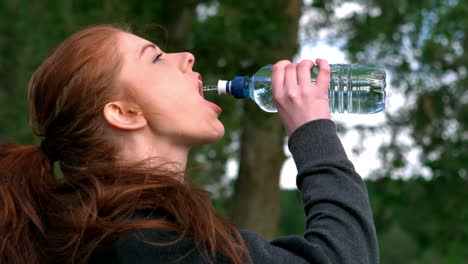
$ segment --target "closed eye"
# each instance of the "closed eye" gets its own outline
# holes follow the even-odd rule
[[[164,54],[162,53],[158,54],[157,54],[153,61],[153,63],[156,63],[159,59],[160,61],[160,57]]]

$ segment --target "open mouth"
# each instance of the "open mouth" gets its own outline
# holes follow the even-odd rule
[[[199,73],[195,73],[198,81],[198,87],[199,93],[204,100],[203,86],[203,83],[201,75]],[[206,103],[208,103],[219,115],[222,111],[222,109],[217,105],[205,99]]]
[[[198,86],[199,92],[202,97],[204,98],[203,89],[203,83],[201,75],[198,73],[197,72]]]

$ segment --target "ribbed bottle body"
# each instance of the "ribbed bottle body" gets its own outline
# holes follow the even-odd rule
[[[386,74],[384,69],[373,65],[359,64],[330,64],[331,72],[331,79],[329,89],[329,99],[331,112],[336,113],[344,113],[367,114],[381,112],[385,106],[385,100]],[[277,112],[276,106],[274,105],[271,84],[271,73],[272,65],[267,65],[261,69],[248,80],[247,88],[251,97],[259,106],[263,110],[269,112]],[[312,71],[312,80],[314,83],[319,70],[316,66]]]

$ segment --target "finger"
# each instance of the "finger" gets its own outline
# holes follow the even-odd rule
[[[279,95],[284,93],[284,81],[285,69],[286,65],[292,63],[288,60],[283,60],[278,62],[272,67],[272,73],[271,77],[272,83],[272,88],[273,96],[276,97]]]
[[[330,67],[327,61],[322,59],[318,59],[317,58],[316,63],[320,70],[319,71],[319,75],[318,73],[316,84],[318,87],[328,91],[330,80],[331,79],[330,72]]]
[[[297,77],[297,63],[290,63],[290,64],[286,66],[285,73],[285,77],[284,84],[286,89],[296,88],[298,84]]]
[[[301,62],[300,62],[297,68],[297,74],[298,84],[301,85],[306,85],[312,83],[311,78],[311,71],[313,67],[315,64],[313,61],[309,60],[305,60]]]

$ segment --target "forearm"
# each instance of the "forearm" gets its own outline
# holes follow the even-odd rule
[[[307,228],[305,234],[305,239],[316,245],[319,245],[324,254],[329,258],[332,263],[378,263],[378,246],[372,214],[365,185],[347,157],[339,139],[336,134],[336,127],[332,121],[323,119],[310,122],[297,129],[291,136],[289,143],[290,148],[298,168],[297,184],[302,193],[305,211],[307,218]]]

